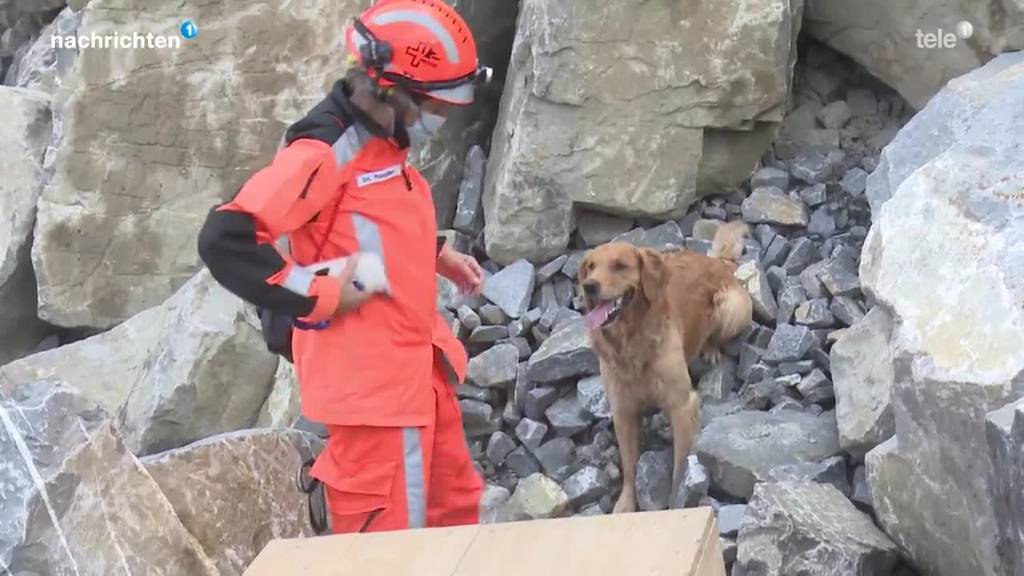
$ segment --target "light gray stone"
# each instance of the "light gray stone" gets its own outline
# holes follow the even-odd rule
[[[575,450],[575,446],[571,439],[564,437],[560,437],[548,441],[532,451],[537,460],[546,474],[553,476],[559,473],[566,467],[572,463],[573,457]]]
[[[668,508],[671,494],[672,472],[672,454],[671,450],[643,452],[638,460],[636,472],[636,498],[638,508],[643,511],[649,511],[664,510]]]
[[[485,197],[487,253],[501,263],[523,257],[542,262],[562,252],[568,244],[574,204],[583,204],[608,212],[655,218],[680,218],[698,196],[733,188],[747,178],[773,137],[784,114],[802,6],[781,0],[759,0],[747,8],[756,18],[736,29],[732,10],[709,11],[698,28],[681,19],[669,5],[653,6],[636,1],[610,3],[593,0],[566,4],[545,0],[530,0],[522,3],[499,125],[495,132]],[[622,35],[621,22],[630,22],[637,35]],[[661,47],[656,51],[648,50],[651,41]]]
[[[467,342],[479,344],[492,344],[509,337],[509,331],[507,326],[481,326],[472,331]]]
[[[576,252],[572,252],[568,254],[561,272],[571,279],[576,280],[578,275],[579,267],[585,255],[585,252],[580,251]]]
[[[808,375],[803,377],[797,387],[806,404],[811,404],[830,405],[835,399],[834,385],[820,369],[815,369]]]
[[[591,421],[588,413],[584,412],[579,400],[574,393],[561,398],[545,411],[548,421],[556,433],[561,436],[572,436],[586,429]]]
[[[783,261],[789,249],[789,244],[785,237],[779,236],[775,236],[765,249],[761,261],[761,266],[771,269],[777,268]]]
[[[832,313],[827,299],[814,299],[801,304],[795,309],[794,320],[795,324],[807,326],[811,328],[828,328],[835,325],[835,318]]]
[[[854,197],[858,197],[864,194],[867,185],[868,173],[859,167],[854,167],[844,174],[840,182],[841,189],[847,194]]]
[[[600,419],[606,419],[611,418],[612,412],[609,399],[599,376],[591,376],[580,379],[577,384],[577,396],[581,403],[583,410],[595,418]]]
[[[471,308],[467,305],[462,305],[457,310],[458,318],[464,328],[470,331],[473,331],[482,325],[482,321],[479,315]]]
[[[822,207],[812,212],[807,228],[808,233],[815,237],[824,238],[829,238],[835,235],[838,227],[837,218],[829,207]]]
[[[781,293],[778,301],[779,311],[776,320],[777,325],[788,324],[793,321],[794,314],[799,307],[808,301],[802,287],[792,286],[787,286]]]
[[[487,457],[495,466],[499,466],[503,464],[506,458],[517,446],[515,440],[506,433],[502,431],[498,431],[491,435],[486,450]]]
[[[585,507],[598,501],[610,492],[609,486],[610,481],[606,473],[601,469],[591,466],[586,466],[571,476],[564,484],[564,491],[568,497],[570,506],[577,509]]]
[[[826,128],[831,129],[839,129],[845,126],[852,116],[851,108],[845,101],[839,100],[829,104],[823,108],[819,112],[817,116],[822,125]]]
[[[825,203],[827,200],[827,186],[823,183],[819,183],[804,188],[798,193],[802,201],[808,206],[813,208]]]
[[[806,207],[801,201],[793,199],[777,188],[760,188],[754,190],[742,205],[743,219],[749,223],[767,223],[788,226],[806,226],[809,220]]]
[[[470,359],[467,370],[467,377],[468,381],[478,386],[490,388],[509,386],[515,383],[519,362],[519,350],[512,344],[499,344]]]
[[[805,156],[801,156],[794,160],[791,170],[794,177],[808,184],[817,184],[825,182],[833,178],[834,174],[833,167],[828,158],[825,154],[816,152]],[[805,217],[802,223],[792,225],[806,225],[807,221]]]
[[[544,438],[547,433],[549,428],[546,424],[527,418],[523,418],[515,428],[515,435],[525,446],[531,450],[538,448],[542,443]]]
[[[463,425],[466,435],[471,438],[476,438],[485,436],[489,436],[500,429],[500,418],[495,426],[494,409],[490,404],[470,399],[460,399],[459,404],[463,419]]]
[[[519,446],[508,455],[505,460],[505,467],[510,471],[518,478],[526,478],[540,471],[540,466],[536,459],[524,446]]]
[[[745,262],[738,267],[735,273],[736,278],[752,297],[754,316],[758,321],[769,324],[773,323],[778,314],[778,305],[772,293],[765,272],[754,262]]]
[[[486,403],[492,403],[493,399],[492,389],[483,388],[464,382],[455,387],[456,396],[460,399],[470,399]]]
[[[808,374],[815,369],[815,364],[813,360],[804,360],[795,362],[781,363],[778,368],[781,376],[796,375],[804,375]]]
[[[988,442],[996,478],[994,496],[999,505],[996,510],[998,526],[1002,537],[1008,549],[1004,557],[1009,571],[1019,573],[1024,567],[1024,559],[1021,554],[1024,543],[1017,537],[1024,533],[1024,473],[1024,399],[1019,399],[997,410],[989,413],[986,418]]]
[[[710,486],[710,478],[706,469],[695,454],[691,454],[687,458],[685,475],[673,494],[670,503],[670,508],[686,508],[699,506],[701,501],[707,497]]]
[[[615,237],[632,229],[634,224],[633,219],[591,211],[581,211],[577,217],[577,226],[580,236],[586,247],[594,247],[609,242]]]
[[[863,457],[865,453],[895,434],[895,421],[892,403],[895,383],[893,353],[890,342],[890,335],[893,329],[892,319],[882,307],[874,307],[862,321],[848,329],[831,349],[830,358],[836,398],[836,410],[841,447],[859,459]]]
[[[741,525],[747,509],[747,505],[743,504],[724,505],[719,508],[717,514],[719,533],[720,536],[729,537],[736,537],[740,531]]]
[[[545,411],[559,398],[559,391],[555,387],[546,385],[532,387],[526,394],[524,413],[527,417],[538,421],[545,418]]]
[[[659,250],[667,250],[681,247],[685,244],[685,239],[677,223],[673,221],[668,221],[645,231],[639,246]]]
[[[817,462],[805,462],[778,466],[771,469],[768,475],[768,481],[775,482],[793,481],[804,482],[813,482],[830,485],[834,487],[845,496],[850,496],[851,488],[848,480],[846,462],[843,456],[836,456]]]
[[[848,262],[841,258],[833,257],[827,261],[825,265],[818,274],[823,285],[833,297],[845,296],[852,297],[860,294],[861,285],[856,270],[852,270]]]
[[[44,153],[50,140],[51,128],[51,98],[44,93],[28,90],[0,87],[0,109],[4,110],[5,121],[0,124],[0,158],[4,158],[3,175],[0,179],[0,213],[4,214],[4,225],[0,227],[0,365],[22,357],[33,349],[45,335],[45,328],[36,316],[37,291],[30,254],[32,233],[38,200],[43,190],[44,179],[43,166]]]
[[[697,443],[696,452],[701,461],[707,468],[712,479],[712,486],[733,497],[745,499],[750,498],[755,484],[766,480],[771,469],[779,465],[818,461],[838,454],[840,450],[834,417],[828,415],[816,416],[802,412],[787,412],[776,414],[752,411],[743,411],[717,418],[704,428]]]
[[[294,430],[251,430],[215,436],[185,447],[140,459],[143,466],[159,487],[182,523],[222,574],[240,574],[272,539],[310,537],[316,535],[309,524],[306,495],[297,490],[293,474],[283,474],[282,470],[297,470],[304,460],[320,451],[321,443],[316,437]]]
[[[687,246],[690,250],[690,241],[696,241],[702,244],[712,242],[722,222],[718,220],[700,219],[694,223],[692,234],[694,238],[687,238]]]
[[[282,360],[278,364],[271,391],[263,405],[257,418],[256,427],[263,428],[291,428],[298,421],[300,414],[300,403],[299,386],[293,364]]]
[[[799,274],[800,282],[808,298],[818,298],[827,297],[829,294],[819,276],[819,274],[824,268],[827,262],[821,261],[810,265]]]
[[[555,258],[546,264],[538,268],[536,275],[536,282],[543,284],[552,278],[565,267],[568,260],[569,256],[564,254]]]
[[[569,322],[551,334],[529,360],[528,376],[531,381],[538,383],[551,383],[567,379],[598,374],[598,363],[588,338],[582,318],[578,318]]]
[[[454,229],[469,235],[474,236],[482,230],[483,224],[482,195],[485,164],[487,159],[483,150],[480,146],[471,146],[466,158],[464,174],[460,185],[454,220],[452,225]]]
[[[493,484],[485,484],[485,486],[481,500],[481,524],[493,524],[499,521],[498,515],[501,508],[510,498],[512,493],[507,488]]]
[[[810,238],[802,237],[792,241],[792,247],[782,267],[788,275],[794,275],[799,274],[820,258],[817,253],[817,246]]]
[[[751,178],[750,186],[752,190],[764,187],[773,187],[782,190],[787,190],[789,186],[789,175],[787,171],[774,167],[769,166],[757,170]]]
[[[777,327],[765,354],[764,359],[769,362],[776,363],[797,361],[802,360],[814,344],[814,338],[809,328],[805,326],[795,326],[783,324]]]
[[[861,321],[866,315],[860,303],[856,300],[849,297],[842,296],[834,299],[830,305],[830,310],[835,318],[841,322],[845,326],[852,326]]]
[[[527,313],[534,287],[535,271],[533,264],[525,260],[518,260],[485,280],[482,293],[485,297],[496,305],[506,314],[512,318],[518,318]]]
[[[499,521],[504,522],[549,519],[563,516],[571,510],[568,496],[556,482],[540,473],[536,473],[519,481],[513,494],[502,506],[498,514]]]
[[[869,509],[873,508],[873,504],[869,487],[866,476],[866,470],[863,465],[857,467],[854,471],[851,488],[850,497],[851,501],[859,505],[864,508]]]
[[[757,487],[744,515],[738,538],[738,556],[732,572],[734,576],[785,576],[793,574],[820,576],[843,574],[889,574],[899,560],[899,551],[896,545],[876,527],[868,516],[859,511],[838,491],[831,486],[804,482],[763,483]]]

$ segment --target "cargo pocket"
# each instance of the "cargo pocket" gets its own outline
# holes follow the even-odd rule
[[[357,462],[339,462],[328,470],[320,470],[316,472],[326,486],[328,505],[331,514],[332,530],[337,533],[365,532],[370,530],[376,517],[387,510],[392,505],[391,496],[396,468],[396,463],[392,461],[359,461]]]

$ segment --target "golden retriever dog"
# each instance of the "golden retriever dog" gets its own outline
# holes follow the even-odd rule
[[[669,417],[673,436],[673,496],[676,492],[700,425],[701,401],[693,385],[687,365],[699,354],[712,365],[720,359],[720,348],[748,328],[752,321],[752,300],[734,275],[749,229],[742,221],[720,226],[708,255],[682,250],[660,252],[623,243],[609,243],[591,250],[582,260],[577,279],[586,307],[585,323],[600,364],[601,378],[612,406],[613,422],[621,457],[623,490],[614,508],[615,513],[631,512],[637,509],[635,489],[636,469],[640,451],[643,410],[658,407]]]

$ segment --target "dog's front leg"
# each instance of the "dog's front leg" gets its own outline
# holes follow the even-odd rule
[[[612,399],[613,422],[621,460],[623,484],[621,494],[613,510],[615,514],[633,512],[637,510],[636,495],[636,470],[640,452],[641,430],[641,419],[639,410],[636,405],[624,398]],[[618,395],[612,394],[612,398]]]
[[[686,400],[670,407],[668,411],[672,429],[673,439],[673,478],[671,492],[673,496],[677,493],[686,471],[688,457],[693,449],[700,424],[701,399],[696,391],[690,391]]]

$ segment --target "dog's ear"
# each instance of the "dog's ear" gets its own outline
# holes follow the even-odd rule
[[[640,280],[641,288],[649,301],[654,301],[661,291],[664,285],[665,273],[665,264],[662,255],[658,252],[651,249],[644,248],[638,250],[639,263],[640,269]]]

